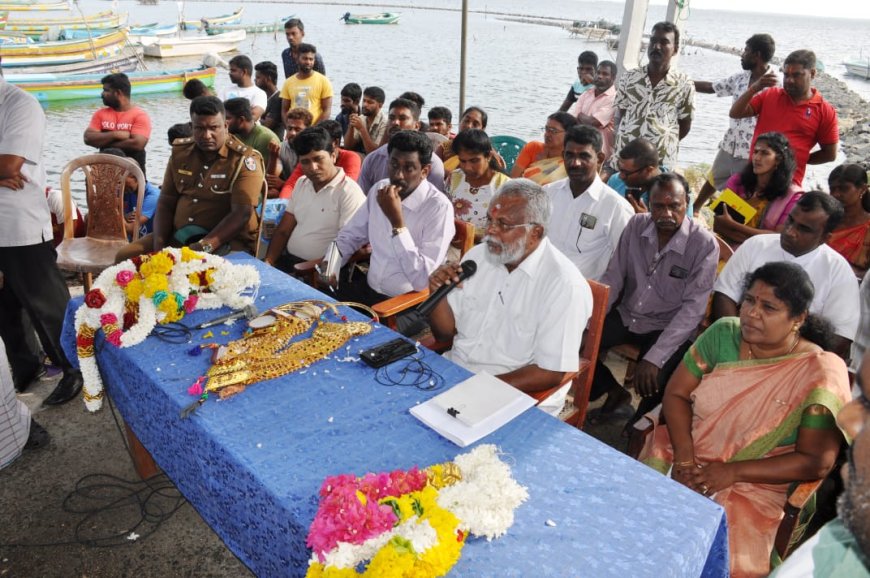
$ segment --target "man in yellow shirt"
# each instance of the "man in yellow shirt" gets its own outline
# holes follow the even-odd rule
[[[282,108],[282,118],[286,116],[288,110],[297,107],[307,109],[313,116],[313,124],[330,118],[333,91],[330,81],[322,74],[313,70],[316,59],[316,48],[312,45],[303,43],[298,46],[298,72],[285,80],[281,90]]]

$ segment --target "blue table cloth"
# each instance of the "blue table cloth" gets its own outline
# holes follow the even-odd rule
[[[318,504],[318,490],[326,476],[345,473],[362,474],[444,462],[472,448],[460,449],[411,416],[408,409],[470,376],[466,370],[428,351],[423,358],[447,384],[438,392],[377,384],[374,370],[348,357],[396,336],[381,326],[304,371],[250,386],[245,392],[220,402],[213,396],[190,419],[179,419],[180,410],[195,400],[185,390],[208,369],[208,356],[190,357],[187,351],[195,344],[239,338],[245,324],[213,327],[214,339],[202,339],[207,330],[195,331],[190,345],[170,345],[152,336],[133,348],[117,349],[98,338],[97,357],[107,390],[129,426],[194,507],[234,553],[258,576],[304,576],[310,554],[304,541]],[[724,512],[718,505],[539,410],[533,408],[480,442],[498,445],[518,481],[529,489],[530,500],[518,508],[514,525],[504,537],[494,541],[470,539],[450,576],[616,576],[728,576],[728,547]],[[322,297],[318,292],[259,262],[246,260],[259,268],[262,281],[256,303],[260,311],[293,300]],[[82,299],[71,300],[63,334],[69,358],[75,359],[74,314]],[[190,327],[223,312],[202,311],[184,318]]]

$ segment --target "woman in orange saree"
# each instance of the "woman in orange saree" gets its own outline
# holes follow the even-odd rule
[[[836,226],[827,242],[832,248],[845,257],[852,267],[857,277],[862,278],[870,266],[870,192],[868,192],[868,174],[860,164],[845,164],[835,168],[829,176],[829,187],[831,195],[843,203],[845,214],[842,222]]]
[[[834,419],[840,408],[851,399],[846,365],[840,358],[817,345],[831,338],[826,323],[807,314],[813,295],[813,285],[801,267],[785,263],[768,263],[749,275],[739,318],[721,318],[698,338],[667,385],[662,408],[667,425],[654,428],[639,459],[685,485],[723,505],[728,521],[732,576],[736,578],[766,576],[770,571],[770,554],[790,483],[824,478],[834,465],[842,438]]]

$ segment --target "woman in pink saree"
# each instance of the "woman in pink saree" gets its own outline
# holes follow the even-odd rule
[[[748,276],[739,318],[721,318],[699,337],[669,381],[661,407],[667,426],[657,426],[648,438],[639,459],[685,485],[723,505],[728,522],[732,577],[766,576],[770,571],[770,555],[790,483],[824,478],[833,467],[842,438],[835,421],[836,413],[851,400],[847,370],[843,360],[823,349],[832,335],[827,323],[807,313],[813,298],[813,285],[801,267],[786,263],[767,263]]]

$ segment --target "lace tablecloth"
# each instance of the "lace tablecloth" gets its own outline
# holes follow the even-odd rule
[[[117,349],[98,338],[98,360],[108,393],[133,431],[163,469],[229,548],[258,576],[303,576],[310,555],[304,539],[317,507],[319,487],[326,476],[344,473],[361,474],[447,461],[463,451],[409,415],[409,408],[441,392],[378,385],[372,368],[346,358],[395,336],[382,326],[305,371],[251,386],[244,392],[225,401],[209,400],[189,419],[181,420],[178,413],[194,399],[185,391],[208,367],[208,357],[187,355],[191,346],[208,341],[225,342],[240,336],[245,324],[211,328],[216,338],[202,339],[207,330],[195,331],[191,345],[172,345],[151,337],[133,348]],[[728,547],[724,512],[718,505],[534,408],[480,442],[499,445],[519,482],[528,487],[530,499],[517,510],[515,523],[507,535],[495,541],[469,540],[451,576],[616,576],[728,576]],[[248,260],[259,268],[262,282],[256,304],[260,310],[298,299],[322,296],[314,290],[257,261]],[[450,386],[466,378],[469,372],[427,351],[425,360]],[[63,335],[68,356],[75,360],[74,314],[82,299],[70,301]],[[184,319],[191,326],[223,313],[204,310]]]

